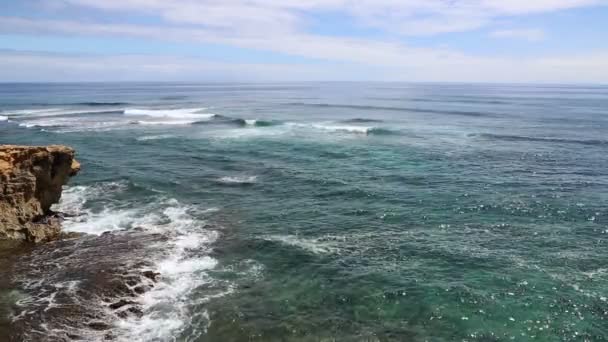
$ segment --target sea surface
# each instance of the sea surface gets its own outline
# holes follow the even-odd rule
[[[0,144],[63,144],[75,147],[83,171],[71,180],[55,210],[65,213],[64,230],[88,235],[2,255],[2,331],[14,340],[51,341],[608,341],[608,86],[357,83],[223,84],[0,84]]]

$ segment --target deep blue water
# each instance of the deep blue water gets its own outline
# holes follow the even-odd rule
[[[166,236],[161,248],[151,248],[147,257],[161,274],[160,284],[137,300],[143,305],[143,317],[114,317],[110,322],[118,340],[245,341],[600,341],[608,339],[608,254],[608,86],[347,83],[257,84],[2,84],[0,92],[0,144],[65,144],[74,147],[84,170],[67,187],[57,210],[79,214],[64,223],[65,230],[97,234],[137,229]],[[86,339],[102,339],[93,332]]]

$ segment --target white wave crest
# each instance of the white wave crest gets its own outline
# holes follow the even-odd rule
[[[163,139],[167,139],[175,137],[175,135],[169,134],[163,134],[159,135],[152,135],[144,136],[136,138],[136,140],[141,141],[159,140]]]
[[[210,120],[216,116],[216,114],[206,113],[199,113],[206,108],[192,108],[188,109],[126,109],[123,113],[127,116],[134,116],[139,118],[132,123],[143,125],[186,125],[201,121],[206,121]]]
[[[0,121],[6,121],[9,119],[7,118],[9,117],[5,116],[0,115]]]
[[[132,124],[145,125],[188,125],[201,120],[178,120],[172,119],[174,120],[159,120],[149,121],[141,120],[133,121],[129,122]]]
[[[125,115],[130,116],[142,116],[162,118],[188,119],[208,119],[213,118],[216,114],[202,113],[198,113],[205,110],[205,108],[191,108],[189,109],[126,109],[124,112]]]
[[[336,125],[314,124],[311,126],[318,129],[336,132],[354,133],[361,134],[368,134],[371,130],[375,129],[374,127],[354,126]]]
[[[251,184],[256,183],[257,179],[257,176],[226,176],[221,178],[217,180],[221,183],[230,184]]]
[[[95,109],[87,108],[46,108],[44,109],[26,109],[20,110],[8,111],[5,113],[12,116],[25,117],[44,117],[55,116],[70,115],[90,113],[100,113],[119,112],[124,110],[121,108],[114,109],[106,108]]]

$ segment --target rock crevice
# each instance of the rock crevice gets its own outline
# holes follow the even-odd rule
[[[71,148],[59,145],[45,146],[30,146],[0,145],[0,239],[25,240],[35,242],[48,241],[57,238],[60,233],[60,220],[52,215],[51,205],[58,202],[61,196],[62,186],[66,184],[70,177],[76,175],[80,169],[80,164],[74,159],[75,151]]]

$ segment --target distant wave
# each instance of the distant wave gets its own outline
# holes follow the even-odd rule
[[[28,109],[9,111],[4,112],[3,114],[19,117],[29,117],[40,118],[47,117],[66,116],[86,114],[122,114],[124,110],[100,109],[91,109],[57,108],[48,108],[44,109]]]
[[[275,126],[283,123],[279,121],[273,121],[254,119],[248,119],[234,118],[226,116],[220,115],[216,115],[210,120],[204,120],[193,122],[192,124],[198,125],[221,124],[234,125],[243,127],[248,126],[260,127],[264,127]]]
[[[382,106],[360,105],[338,104],[314,103],[309,103],[291,102],[286,105],[295,106],[323,108],[336,108],[360,110],[366,110],[371,111],[375,110],[390,111],[408,112],[427,113],[434,114],[455,115],[477,117],[491,116],[489,113],[476,111],[441,110],[434,109],[414,108],[402,107]]]
[[[386,101],[414,102],[429,103],[454,103],[477,104],[510,104],[513,102],[506,101],[504,100],[466,99],[450,98],[452,99],[440,98],[417,98],[395,97],[368,97],[367,99],[373,100]]]
[[[445,103],[455,103],[476,104],[508,104],[512,103],[508,101],[499,100],[467,99],[433,99],[419,98],[415,98],[408,101],[416,102],[420,102]]]
[[[75,105],[98,106],[123,106],[130,105],[130,103],[124,102],[81,102],[79,103],[75,103]]]
[[[6,121],[9,119],[7,118],[9,117],[5,116],[0,115],[0,121]]]
[[[159,98],[162,100],[181,100],[189,98],[186,96],[181,96],[177,95],[178,96],[166,96]]]
[[[204,114],[199,113],[207,108],[199,108],[177,109],[136,109],[125,109],[124,114],[128,116],[146,116],[153,117],[176,118],[211,118],[215,116],[215,114]]]
[[[134,124],[149,125],[189,125],[198,122],[212,120],[217,114],[205,113],[199,113],[206,108],[190,108],[188,109],[126,109],[123,114],[127,116],[141,117],[143,118],[130,122]]]
[[[154,135],[142,136],[135,139],[138,141],[145,141],[156,140],[167,139],[175,137],[174,135],[168,134],[162,134],[160,135]]]
[[[98,106],[124,106],[131,105],[131,103],[125,102],[115,102],[93,101],[86,101],[84,102],[76,102],[54,103],[32,103],[29,105],[36,106],[93,106],[91,107]]]
[[[326,124],[313,124],[312,127],[323,130],[336,132],[351,133],[369,135],[396,135],[400,133],[397,131],[379,127],[351,126],[336,125]]]
[[[508,135],[490,134],[485,133],[481,134],[469,134],[468,137],[478,137],[493,140],[511,141],[534,142],[560,143],[567,144],[577,144],[594,146],[598,146],[608,145],[608,141],[606,140],[593,139],[589,140],[568,139],[558,138],[553,138],[533,137],[512,135]]]
[[[133,120],[129,122],[130,124],[137,125],[189,125],[193,123],[193,121],[191,120],[182,120],[173,119],[169,120]]]
[[[341,121],[343,123],[380,123],[384,121],[376,119],[360,118],[352,118],[354,119],[349,119]]]

